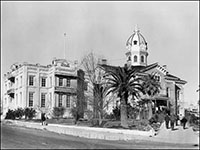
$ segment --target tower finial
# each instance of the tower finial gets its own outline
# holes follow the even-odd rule
[[[137,32],[139,31],[138,26],[136,23],[134,31]]]

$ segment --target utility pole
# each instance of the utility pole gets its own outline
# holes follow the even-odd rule
[[[64,33],[64,59],[66,59],[66,33]]]

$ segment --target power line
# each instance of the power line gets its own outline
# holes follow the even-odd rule
[[[118,59],[109,59],[109,62],[112,61],[125,60],[127,59],[125,58],[120,58]]]

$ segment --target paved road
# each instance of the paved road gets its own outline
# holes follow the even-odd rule
[[[133,141],[109,141],[103,140],[89,139],[77,137],[66,135],[54,133],[48,131],[35,129],[25,128],[27,127],[21,127],[13,125],[2,124],[1,127],[2,131],[1,138],[1,148],[16,148],[21,149],[23,148],[28,149],[26,148],[42,149],[46,148],[51,149],[135,149],[137,148],[146,149],[152,148],[150,149],[166,148],[164,149],[176,148],[178,149],[193,148],[191,149],[198,148],[191,145],[182,145],[162,143],[146,141],[137,140]]]

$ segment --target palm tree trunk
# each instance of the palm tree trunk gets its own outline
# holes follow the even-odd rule
[[[127,113],[127,108],[124,94],[121,98],[121,102],[120,107],[121,107],[120,111],[121,115],[120,113],[121,119],[121,126],[125,128],[128,128]]]
[[[102,114],[100,110],[99,112],[99,126],[101,126],[102,122]]]
[[[148,120],[151,119],[152,115],[153,115],[152,110],[152,102],[151,99],[148,103],[148,113],[149,111],[148,116]]]

